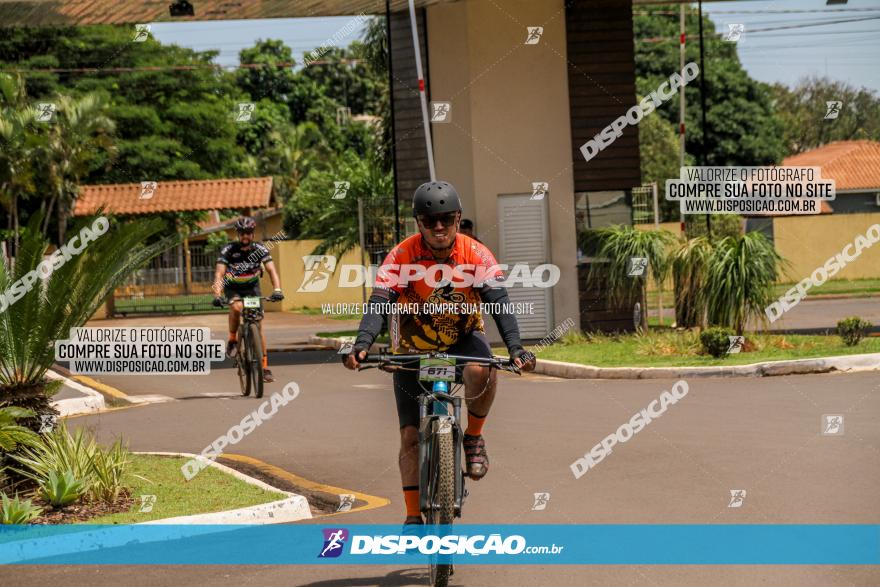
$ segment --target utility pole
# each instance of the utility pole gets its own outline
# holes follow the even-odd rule
[[[679,89],[679,109],[680,159],[680,167],[685,167],[685,110],[686,102],[684,86]],[[685,27],[685,5],[683,2],[680,6],[680,74],[684,77],[686,32]],[[679,213],[680,221],[680,230],[683,235],[685,231],[685,223],[684,216],[680,209]]]
[[[704,48],[703,27],[702,0],[699,0],[698,4],[699,18],[699,25],[700,67],[700,88],[701,106],[702,128],[701,155],[701,165],[707,166],[707,159],[706,155],[707,147],[706,97],[705,81],[706,73],[704,62]],[[711,215],[707,213],[706,218],[707,233],[711,238]]]

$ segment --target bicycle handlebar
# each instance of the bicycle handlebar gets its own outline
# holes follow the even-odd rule
[[[215,298],[220,301],[221,306],[227,306],[231,305],[231,302],[237,300],[241,300],[244,298],[238,297],[232,298],[231,300],[223,297]],[[260,299],[264,301],[272,301],[269,296],[259,296]],[[247,296],[250,297],[258,297],[256,296]]]
[[[443,358],[472,363],[480,363],[488,367],[520,374],[521,370],[510,359],[498,356],[488,357],[480,357],[461,355],[452,355],[444,353],[432,352],[421,354],[389,354],[383,351],[378,354],[368,355],[362,360],[358,360],[359,365],[372,364],[377,366],[390,365],[407,366],[426,358]]]

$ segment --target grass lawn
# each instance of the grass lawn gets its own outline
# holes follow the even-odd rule
[[[846,347],[838,336],[807,335],[782,335],[746,334],[746,351],[718,359],[702,354],[697,332],[678,332],[667,329],[654,330],[647,335],[595,336],[589,341],[568,335],[555,344],[538,352],[538,360],[547,359],[604,367],[653,367],[686,366],[737,365],[767,361],[880,352],[880,337],[867,337],[854,347]],[[504,354],[502,349],[496,349],[497,354]]]
[[[812,287],[807,296],[838,294],[843,294],[858,297],[864,297],[876,295],[880,295],[880,279],[866,279],[862,280],[830,280],[818,287]],[[794,283],[774,285],[774,296],[779,297],[797,284]],[[650,291],[648,295],[648,304],[651,309],[657,309],[657,291]],[[663,290],[664,307],[668,308],[672,305],[673,293],[669,290]]]
[[[128,314],[147,313],[208,313],[223,312],[227,310],[217,308],[212,305],[213,297],[210,293],[197,295],[153,296],[146,296],[142,298],[118,298],[114,299],[115,312]]]
[[[221,511],[256,505],[286,498],[284,494],[264,490],[211,467],[204,469],[188,483],[181,472],[181,467],[189,459],[182,457],[170,457],[147,455],[132,455],[132,465],[127,482],[135,501],[131,511],[107,515],[90,519],[89,524],[120,524],[144,522],[163,518]],[[142,495],[156,495],[156,500],[150,513],[140,513]]]

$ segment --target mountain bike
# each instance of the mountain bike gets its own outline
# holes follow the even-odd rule
[[[360,363],[378,367],[394,366],[404,370],[417,370],[423,392],[419,397],[419,474],[420,508],[428,525],[452,525],[455,517],[461,517],[463,504],[467,495],[462,460],[461,396],[457,394],[462,388],[462,370],[466,364],[475,364],[519,374],[521,370],[508,359],[500,357],[477,357],[431,352],[424,354],[397,355],[382,353],[364,358]],[[435,554],[430,561],[431,586],[445,587],[453,570],[453,564],[441,564]]]
[[[269,297],[236,297],[231,300],[221,299],[222,306],[228,306],[233,301],[241,299],[243,303],[237,338],[237,352],[233,362],[238,374],[242,396],[249,396],[253,389],[256,398],[262,398],[264,389],[263,372],[263,359],[261,325],[264,314],[262,307],[262,300],[270,301]]]

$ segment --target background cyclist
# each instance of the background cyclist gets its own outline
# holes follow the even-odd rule
[[[280,285],[279,277],[267,247],[253,238],[256,226],[254,219],[249,217],[241,217],[234,224],[238,237],[238,241],[230,242],[221,248],[217,262],[213,286],[214,306],[222,307],[221,299],[224,297],[231,301],[228,320],[229,336],[226,355],[232,358],[237,354],[237,334],[243,305],[241,297],[260,297],[260,280],[264,266],[270,277],[274,290],[270,297],[270,301],[279,301],[284,298]],[[268,367],[265,336],[261,328],[263,355],[262,361],[264,382],[273,382],[274,378]]]
[[[389,275],[390,267],[417,263],[427,268],[437,264],[473,266],[461,269],[464,273],[475,273],[474,267],[491,267],[497,265],[494,255],[481,243],[458,232],[462,209],[458,193],[450,183],[440,181],[422,184],[414,193],[413,214],[418,221],[419,233],[404,240],[393,249],[380,268],[367,310],[361,322],[351,353],[344,358],[345,367],[356,370],[387,319],[392,349],[396,353],[423,353],[429,351],[442,351],[454,354],[484,357],[492,357],[481,313],[417,314],[413,313],[385,315],[382,310],[389,303],[406,304],[491,303],[503,306],[510,301],[504,287],[476,284],[471,287],[455,287],[454,283],[442,282],[433,287],[422,278],[401,285]],[[423,391],[416,371],[395,370],[393,382],[399,420],[401,441],[399,463],[406,508],[406,524],[423,524],[419,506],[418,483],[418,397]],[[472,364],[462,369],[468,416],[463,442],[468,476],[477,481],[487,474],[489,463],[482,431],[495,396],[496,372],[488,367]],[[527,372],[535,367],[535,357],[522,347],[516,316],[508,311],[492,315],[514,363]],[[503,275],[500,268],[486,274],[486,280]]]

